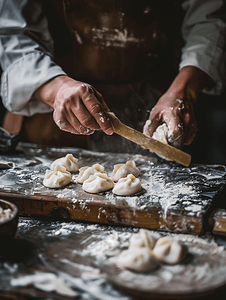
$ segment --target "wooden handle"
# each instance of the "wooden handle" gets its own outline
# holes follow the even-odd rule
[[[138,144],[144,148],[150,149],[153,152],[166,158],[174,161],[185,166],[189,166],[191,161],[191,156],[188,154],[182,151],[167,144],[165,144],[149,137],[138,131],[129,127],[124,124],[112,113],[108,113],[110,117],[114,127],[114,132]]]

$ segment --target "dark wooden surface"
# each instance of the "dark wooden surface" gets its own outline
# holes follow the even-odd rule
[[[18,149],[17,153],[10,156],[2,156],[1,159],[15,162],[15,169],[0,171],[0,196],[15,203],[19,208],[20,214],[18,230],[14,239],[3,247],[0,252],[0,299],[42,299],[55,300],[67,298],[54,292],[44,292],[36,288],[32,284],[27,286],[12,286],[11,280],[40,272],[60,275],[62,272],[74,280],[72,288],[77,292],[79,300],[95,299],[106,300],[122,300],[143,299],[147,297],[151,299],[160,299],[151,293],[147,295],[140,291],[112,285],[110,278],[102,268],[99,260],[106,259],[109,254],[105,247],[108,243],[108,237],[114,235],[119,244],[114,250],[120,249],[123,238],[127,238],[141,227],[158,230],[161,234],[170,234],[170,232],[191,233],[194,238],[198,233],[201,239],[211,243],[215,240],[219,246],[226,246],[226,237],[215,234],[223,232],[216,231],[218,220],[223,219],[223,209],[219,210],[219,205],[224,199],[225,169],[221,166],[203,166],[193,165],[189,168],[184,168],[174,163],[164,162],[153,156],[146,156],[127,154],[100,153],[71,149],[43,148],[22,144]],[[80,185],[76,184],[74,176],[71,184],[63,189],[53,190],[45,188],[42,184],[44,172],[53,160],[70,152],[79,158],[81,165],[91,165],[95,163],[102,163],[109,172],[115,163],[122,163],[130,159],[134,159],[142,174],[141,178],[144,190],[140,193],[132,197],[113,197],[110,192],[92,195],[83,192]],[[206,293],[183,296],[183,298],[212,300],[216,298],[224,300],[221,291],[226,292],[224,284],[216,288],[207,287]],[[170,200],[172,205],[165,209],[168,202],[163,199]],[[192,210],[190,206],[196,207],[197,211]],[[218,207],[218,212],[212,213]],[[147,183],[152,179],[152,183]]]
[[[124,288],[112,285],[106,276],[109,271],[104,272],[101,267],[101,260],[109,259],[114,249],[123,249],[121,245],[110,245],[108,242],[110,236],[115,236],[118,240],[122,242],[129,238],[133,234],[139,230],[131,227],[119,227],[76,222],[55,221],[44,218],[36,218],[20,217],[18,228],[15,238],[2,249],[0,253],[0,299],[14,299],[18,300],[43,299],[47,300],[71,299],[53,292],[44,292],[36,288],[32,284],[25,286],[14,286],[11,284],[13,279],[22,277],[28,275],[34,275],[37,271],[45,273],[55,274],[59,276],[62,273],[67,275],[74,280],[72,289],[78,293],[78,300],[96,299],[99,300],[123,300],[144,299],[144,294],[138,290],[136,292],[132,289]],[[199,299],[212,300],[217,299],[221,300],[225,299],[226,287],[222,286],[213,290],[208,286],[202,297],[195,294],[178,298],[174,297],[173,299]],[[226,238],[212,235],[208,233],[198,238],[211,246],[214,239],[219,246],[226,246]],[[145,295],[150,299],[160,299],[150,293]],[[160,288],[160,295],[164,287]],[[113,270],[109,270],[111,275]],[[167,299],[165,295],[163,299]]]
[[[2,160],[15,162],[15,169],[0,170],[0,197],[14,203],[18,206],[20,215],[33,216],[42,216],[76,220],[112,225],[132,226],[153,229],[199,234],[204,231],[204,227],[221,191],[225,184],[225,166],[192,165],[187,169],[175,163],[158,160],[155,155],[145,156],[133,154],[122,154],[92,152],[75,148],[67,148],[67,149],[39,147],[23,144],[19,148],[17,153],[0,157]],[[118,163],[124,163],[129,160],[134,160],[141,173],[141,181],[143,188],[139,193],[128,197],[114,196],[110,191],[97,194],[89,194],[83,191],[81,185],[76,183],[77,174],[73,175],[72,182],[66,187],[59,189],[49,189],[43,186],[42,182],[45,172],[56,158],[64,156],[68,153],[73,153],[79,160],[80,166],[91,166],[95,163],[101,163],[109,174],[113,170],[113,166]]]

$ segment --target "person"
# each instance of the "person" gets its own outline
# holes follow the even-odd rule
[[[189,144],[193,141],[197,128],[194,110],[194,103],[201,92],[220,96],[225,87],[225,45],[226,27],[224,10],[225,0],[184,0],[180,6],[180,0],[175,6],[175,1],[114,1],[110,4],[103,1],[53,1],[26,0],[22,1],[10,0],[2,0],[1,4],[0,33],[0,59],[2,71],[1,84],[1,94],[3,103],[7,110],[14,114],[26,116],[27,130],[31,132],[28,136],[31,140],[36,135],[45,134],[48,142],[53,132],[47,116],[51,115],[56,125],[63,131],[76,135],[76,139],[96,134],[99,146],[110,151],[115,149],[105,139],[113,134],[114,130],[108,113],[111,109],[123,121],[139,130],[149,118],[147,132],[151,137],[158,126],[165,122],[169,129],[168,142],[177,146]],[[181,25],[184,44],[180,47],[179,29]],[[44,121],[34,122],[41,113],[44,117]],[[116,151],[121,151],[120,143],[115,142]],[[105,134],[98,141],[99,129]],[[130,151],[132,147],[126,146],[126,150]],[[53,58],[53,40],[55,51]],[[179,64],[175,63],[179,56]],[[180,18],[176,17],[179,12]],[[59,140],[59,135],[55,136]]]

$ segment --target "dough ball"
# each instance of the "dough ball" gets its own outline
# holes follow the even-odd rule
[[[153,132],[152,138],[161,142],[165,144],[168,144],[168,141],[169,129],[166,123],[161,124],[163,125],[158,126],[154,133]],[[151,123],[150,119],[149,121],[148,119],[145,124],[143,129],[143,133],[147,136],[150,137],[150,135],[147,129],[148,129],[148,127]],[[157,154],[159,157],[168,161],[170,161],[171,160],[162,155]]]
[[[129,242],[129,249],[140,248],[145,247],[150,249],[151,250],[153,249],[158,238],[157,236],[153,235],[150,231],[143,229],[142,228],[139,232],[139,233],[132,235]]]
[[[92,167],[88,167],[88,166],[80,168],[79,171],[79,175],[77,179],[77,182],[82,184],[86,180],[92,175],[94,175],[96,173],[103,173],[107,174],[108,173],[104,171],[104,167],[98,164],[94,164]]]
[[[153,256],[151,251],[147,248],[135,248],[132,250],[128,249],[121,252],[117,258],[116,256],[115,262],[118,268],[123,269],[128,269],[133,270],[139,272],[147,272],[152,270],[156,268],[159,264],[157,259]]]
[[[89,178],[88,179],[84,181],[83,186],[82,185],[83,190],[89,193],[97,193],[105,191],[110,189],[113,188],[114,184],[113,180],[111,178],[110,179],[106,173],[96,173],[93,175],[89,176]]]
[[[163,125],[158,126],[154,133],[153,132],[152,138],[166,144],[168,144],[168,134],[169,130],[167,124],[165,123],[161,124]],[[148,128],[151,123],[151,120],[147,120],[143,128],[143,134],[144,134],[149,137],[150,137],[150,135],[148,131]]]
[[[141,183],[139,178],[136,178],[133,174],[129,174],[126,178],[121,178],[115,185],[112,191],[114,194],[123,196],[130,195],[134,194],[138,192],[142,189]]]
[[[186,255],[187,253],[187,247],[179,242],[179,241],[171,237],[163,237],[159,239],[158,239],[153,250],[153,254],[154,254],[156,258],[165,263],[170,264],[176,264],[182,261]]]
[[[165,144],[168,144],[168,127],[166,123],[161,124],[163,125],[158,126],[156,130],[153,134],[152,138],[161,142]]]
[[[72,178],[72,177],[71,173],[66,170],[66,168],[60,165],[56,165],[54,170],[47,170],[43,182],[44,186],[48,187],[49,188],[60,188],[70,183]]]
[[[126,164],[116,164],[114,167],[112,174],[111,173],[111,177],[116,183],[119,179],[124,178],[129,174],[133,174],[136,178],[137,177],[140,175],[140,172],[136,166],[135,162],[133,161],[127,161]]]
[[[66,156],[55,160],[51,165],[50,169],[53,170],[55,169],[57,165],[60,165],[65,167],[67,171],[72,172],[76,172],[78,171],[80,167],[77,159],[71,154],[67,154]]]

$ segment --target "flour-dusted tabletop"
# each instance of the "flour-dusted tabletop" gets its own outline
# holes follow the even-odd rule
[[[150,156],[143,156],[139,154],[113,153],[105,153],[89,151],[76,148],[50,148],[27,144],[21,144],[15,154],[1,156],[2,164],[14,163],[14,167],[0,170],[0,197],[13,202],[18,206],[20,215],[35,216],[46,216],[52,218],[60,218],[104,224],[141,227],[150,229],[199,234],[204,231],[204,226],[217,201],[217,197],[225,186],[226,178],[226,170],[224,166],[192,165],[186,168],[173,162],[169,162],[158,159],[150,154]],[[95,194],[86,193],[76,181],[78,173],[73,174],[71,183],[66,187],[59,189],[50,189],[45,187],[42,182],[46,170],[50,168],[51,163],[57,158],[64,156],[70,152],[78,159],[80,166],[91,166],[96,163],[102,164],[110,176],[115,164],[124,163],[129,160],[134,160],[141,173],[142,190],[138,193],[131,196],[116,196],[111,191]]]
[[[0,299],[32,300],[40,299],[44,300],[73,299],[85,300],[89,299],[104,300],[133,300],[135,294],[139,295],[137,299],[144,299],[143,295],[150,299],[156,299],[150,290],[159,291],[158,299],[168,299],[175,290],[175,286],[179,280],[178,292],[183,292],[183,286],[187,293],[178,299],[198,299],[200,290],[205,296],[205,300],[224,299],[226,290],[225,286],[226,278],[226,254],[224,248],[226,244],[226,237],[214,237],[209,233],[199,237],[187,234],[175,234],[189,245],[189,255],[185,261],[175,266],[162,266],[155,272],[147,274],[142,274],[126,271],[120,273],[114,266],[108,264],[111,258],[117,255],[124,249],[128,247],[128,242],[132,234],[136,233],[140,229],[129,227],[119,227],[76,222],[52,221],[48,219],[20,217],[16,237],[0,251]],[[157,232],[161,235],[168,235],[171,233]],[[195,280],[196,284],[189,284]],[[144,284],[149,281],[149,285]]]

